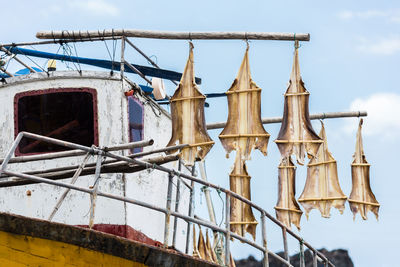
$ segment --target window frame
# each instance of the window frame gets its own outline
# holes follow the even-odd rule
[[[76,88],[52,88],[36,90],[33,90],[17,93],[14,96],[14,140],[19,133],[18,117],[19,113],[18,106],[19,101],[22,97],[31,96],[50,94],[62,93],[85,92],[90,93],[92,97],[93,119],[94,140],[93,141],[95,146],[99,146],[98,125],[98,121],[97,90],[93,88],[85,87],[80,87]],[[54,153],[59,151],[44,152],[24,153],[20,152],[19,145],[14,152],[16,157],[20,156],[33,155]]]
[[[132,95],[128,95],[127,98],[127,108],[128,128],[129,142],[137,142],[132,140],[132,137],[130,125],[130,115],[129,98],[130,98],[140,106],[142,110],[142,115],[141,122],[143,126],[142,127],[142,139],[138,141],[144,140],[144,131],[145,127],[144,122],[144,106],[142,102],[136,97],[135,97]],[[133,154],[134,154],[134,149],[130,149],[130,153]],[[143,147],[140,147],[141,152],[143,152]]]

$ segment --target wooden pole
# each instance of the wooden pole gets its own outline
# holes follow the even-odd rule
[[[36,37],[40,39],[83,39],[111,37],[121,36],[128,37],[144,38],[163,39],[190,40],[271,40],[292,41],[296,40],[301,41],[310,41],[310,33],[286,33],[264,32],[184,32],[162,31],[141,30],[133,29],[120,29],[118,30],[88,31],[70,31],[66,30],[60,31],[42,31],[37,33]]]
[[[146,169],[146,167],[141,165],[134,164],[134,165],[125,162],[119,161],[118,162],[107,164],[103,164],[101,168],[101,173],[132,173],[140,171]],[[26,174],[33,175],[53,180],[72,178],[77,169],[76,168],[70,170],[62,171],[58,171],[52,168],[51,172],[45,171],[38,171],[26,172]],[[143,160],[147,162],[147,163],[161,165],[169,162],[178,160],[180,156],[176,155],[170,155],[166,156],[160,156]],[[0,187],[8,187],[31,184],[36,182],[30,180],[22,179],[15,179],[15,177],[9,176],[3,176],[11,179],[5,182],[0,181]],[[89,167],[85,166],[80,175],[81,176],[91,175],[95,173],[96,167]]]
[[[14,75],[7,71],[2,67],[0,65],[0,71],[1,71],[11,77],[14,77]]]
[[[0,46],[0,50],[4,52],[8,55],[10,56],[14,56],[13,59],[15,60],[26,68],[30,70],[29,71],[32,73],[35,73],[36,71],[34,69],[27,65],[22,61],[18,58],[12,53],[8,50],[3,47]]]
[[[121,78],[122,80],[124,76],[125,64],[125,60],[124,56],[125,50],[125,39],[123,36],[121,39],[121,50],[120,71]]]
[[[366,111],[356,111],[352,112],[335,112],[319,113],[310,115],[310,119],[312,120],[321,119],[336,118],[353,117],[364,117],[368,115]],[[271,117],[267,118],[263,118],[262,121],[263,124],[267,124],[278,123],[282,122],[282,117]],[[224,128],[226,124],[226,122],[216,122],[218,123],[213,123],[207,124],[207,128],[208,130],[215,129]]]
[[[124,40],[133,48],[145,58],[150,64],[159,69],[161,68],[150,58],[142,51],[136,46],[127,38]],[[176,85],[178,85],[178,83],[172,80],[170,81]]]

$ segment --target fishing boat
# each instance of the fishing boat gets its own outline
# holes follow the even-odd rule
[[[231,255],[230,242],[237,240],[244,246],[250,246],[260,251],[264,266],[269,266],[268,257],[275,257],[287,266],[291,266],[287,249],[288,237],[298,241],[303,253],[306,247],[313,252],[313,267],[321,262],[327,266],[335,266],[325,256],[258,205],[231,191],[211,183],[202,174],[202,165],[184,166],[179,157],[179,151],[189,144],[166,147],[171,135],[171,115],[161,104],[168,103],[168,98],[158,86],[143,86],[129,80],[127,73],[138,74],[151,85],[150,77],[179,82],[182,73],[161,69],[128,39],[132,37],[178,39],[238,39],[293,40],[308,41],[309,34],[249,33],[183,33],[128,30],[74,32],[70,31],[38,33],[37,37],[50,39],[29,43],[30,45],[53,44],[60,45],[77,42],[90,42],[114,40],[121,44],[121,58],[117,61],[62,55],[24,48],[28,43],[0,45],[1,52],[25,68],[20,72],[11,73],[1,66],[0,97],[1,128],[0,143],[1,170],[0,191],[0,266],[234,266],[235,255]],[[230,231],[230,198],[245,202],[259,213],[262,232],[256,242]],[[196,217],[193,202],[196,187],[205,186],[211,190],[217,190],[225,195],[225,226],[220,226],[213,220],[211,207],[209,220]],[[285,256],[281,257],[268,249],[266,231],[267,223],[278,225],[282,231]],[[213,246],[200,249],[192,230],[195,225],[212,231],[215,240]],[[128,45],[140,52],[153,66],[139,66],[124,60],[124,50]],[[74,70],[58,70],[56,64],[61,61],[104,68],[104,71]],[[20,55],[49,59],[48,69],[33,67],[20,59]],[[208,124],[209,129],[222,128],[221,124]],[[335,116],[364,116],[360,112]],[[211,197],[207,195],[208,205],[212,206]],[[327,114],[313,116],[314,120]],[[216,257],[206,257],[207,252]],[[196,77],[196,84],[202,80]]]

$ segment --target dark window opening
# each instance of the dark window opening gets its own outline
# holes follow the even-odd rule
[[[130,96],[128,99],[129,124],[130,138],[130,142],[134,142],[139,141],[143,139],[143,107],[141,103],[137,100]],[[134,153],[138,153],[144,150],[141,148],[135,148],[131,151]]]
[[[22,93],[15,96],[16,114],[16,134],[22,131],[30,132],[54,138],[87,146],[98,145],[97,136],[97,121],[96,92],[92,89],[50,89],[48,90],[38,91]],[[17,150],[17,154],[30,154],[52,152],[68,150],[68,148],[23,137]]]

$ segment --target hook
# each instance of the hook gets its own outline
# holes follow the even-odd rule
[[[296,50],[297,49],[300,48],[300,45],[298,40],[295,40],[294,46]]]
[[[194,48],[194,46],[192,42],[192,40],[190,40],[189,42],[188,40],[189,46],[189,48],[190,50]]]

